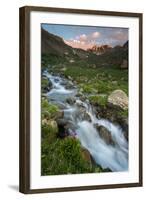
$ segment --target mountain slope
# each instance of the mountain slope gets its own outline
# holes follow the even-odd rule
[[[50,33],[43,29],[41,29],[41,41],[42,41],[41,45],[42,53],[45,54],[57,54],[59,56],[63,56],[65,52],[67,52],[71,53],[71,47],[70,47],[64,43],[63,39]]]
[[[110,49],[103,54],[99,55],[98,56],[98,65],[97,63],[98,67],[100,65],[104,66],[109,65],[115,65],[120,66],[123,62],[123,60],[127,60],[128,62],[128,41],[122,46],[115,46],[115,47]]]
[[[109,66],[113,66],[111,65],[117,66],[121,66],[124,60],[128,61],[128,41],[122,46],[117,46],[113,48],[109,47],[108,45],[104,45],[99,48],[99,49],[94,47],[94,45],[92,49],[86,51],[82,49],[79,49],[73,48],[65,43],[61,37],[52,34],[43,29],[41,29],[41,45],[43,60],[47,61],[47,63],[54,64],[66,63],[64,64],[72,63],[77,64],[81,62],[82,62],[82,64],[86,66],[87,65],[96,67]],[[101,54],[99,55],[96,54]]]

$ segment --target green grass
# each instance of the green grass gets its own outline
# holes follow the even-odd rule
[[[82,90],[84,93],[91,94],[98,92],[97,91],[95,88],[95,86],[94,88],[92,84],[80,84],[80,88],[82,88]]]
[[[43,99],[42,97],[41,107],[42,111],[42,120],[44,118],[51,119],[55,117],[59,110],[59,109],[55,104],[54,106],[51,102],[50,104],[47,99]]]
[[[76,139],[68,137],[64,139],[56,139],[54,142],[50,143],[49,144],[47,140],[42,140],[42,149],[41,164],[42,172],[41,170],[42,175],[50,175],[69,174],[88,173],[92,172],[93,170],[89,162],[85,161],[81,153],[81,149],[80,142]]]
[[[83,86],[83,91],[86,93],[91,93],[97,91],[102,94],[108,94],[117,89],[121,89],[122,90],[128,94],[128,70],[124,70],[119,68],[121,67],[114,65],[116,66],[110,66],[94,68],[93,69],[92,65],[83,60],[75,60],[75,63],[68,63],[66,59],[62,57],[57,57],[56,55],[52,55],[46,56],[48,55],[42,55],[42,66],[48,66],[48,64],[56,66],[53,69],[54,72],[58,72],[62,73],[66,76],[71,76],[79,85]],[[66,70],[62,72],[61,70],[62,68],[62,63],[65,67],[66,65]]]
[[[94,95],[96,96],[89,96],[88,98],[90,102],[94,105],[97,105],[98,103],[99,106],[106,107],[107,103],[107,98],[108,100],[107,96],[100,96]]]
[[[66,58],[58,56],[54,54],[48,54],[50,55],[44,54],[42,54],[42,60],[41,58],[42,61],[41,66],[42,64],[42,68],[47,68],[49,64],[50,65],[54,65],[57,64],[62,63],[66,60],[64,59]]]
[[[128,118],[128,109],[124,110],[122,110],[118,112],[118,115],[122,117],[123,118]]]
[[[65,72],[63,72],[65,76],[70,76],[76,81],[79,86],[79,87],[83,89],[83,92],[88,93],[97,92],[103,94],[109,94],[113,91],[117,89],[121,89],[128,94],[128,75],[127,70],[122,70],[116,67],[103,67],[95,69],[85,66],[86,67],[74,66],[70,65],[72,66],[68,66]],[[56,67],[56,71],[57,71],[61,70],[59,68],[57,69]]]
[[[41,81],[41,88],[43,89],[47,87],[48,87],[49,83],[48,79],[46,79],[42,78]]]
[[[52,72],[58,72],[65,75],[66,77],[69,76],[73,78],[77,85],[79,89],[82,93],[86,94],[91,103],[100,105],[100,106],[105,108],[107,104],[107,99],[109,94],[113,91],[117,89],[121,89],[128,94],[128,71],[120,69],[116,66],[105,67],[95,68],[91,67],[90,64],[82,60],[74,63],[68,63],[65,59],[55,56],[50,56],[42,55],[42,68],[48,66],[48,64],[55,65]],[[42,124],[42,139],[41,152],[42,150],[41,159],[41,171],[42,175],[49,175],[68,174],[97,172],[97,173],[105,171],[100,167],[92,165],[83,157],[81,150],[81,146],[80,142],[76,139],[68,137],[61,139],[57,138],[58,132],[57,127],[53,127],[49,121],[48,124]],[[59,109],[56,105],[54,105],[47,100],[42,98],[42,119],[47,119],[48,121],[55,120],[55,117]],[[128,110],[125,111],[119,111],[118,115],[122,117],[128,117]],[[44,87],[47,85],[47,81],[44,79],[42,83]],[[63,71],[61,70],[63,65],[65,66],[66,70]]]
[[[47,99],[42,99],[42,113],[41,144],[41,174],[44,175],[51,175],[66,174],[85,173],[89,173],[94,171],[94,169],[89,161],[85,160],[85,157],[83,156],[80,142],[76,139],[75,138],[67,137],[64,139],[57,138],[59,130],[56,122],[54,117],[58,111],[58,107],[57,106],[50,103],[49,103]]]

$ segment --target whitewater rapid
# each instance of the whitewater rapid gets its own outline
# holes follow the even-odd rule
[[[77,88],[69,89],[65,88],[68,80],[59,76],[49,74],[46,70],[43,75],[47,77],[52,83],[53,87],[47,94],[49,100],[56,104],[64,106],[63,113],[64,111],[64,118],[68,120],[73,126],[68,130],[70,134],[76,134],[76,136],[80,141],[82,146],[88,150],[92,156],[95,162],[103,168],[108,168],[114,171],[128,171],[128,143],[124,136],[124,134],[120,126],[116,125],[105,119],[98,119],[95,114],[94,109],[90,104],[88,100],[81,101],[79,97],[76,97],[77,92]],[[107,144],[100,136],[98,131],[95,127],[95,123],[97,125],[101,125],[107,129],[111,134],[113,142],[114,140],[114,145]],[[78,111],[79,105],[83,106],[83,107],[91,118],[91,122],[85,120],[81,118]],[[68,104],[66,101],[67,98],[74,98],[75,100],[73,105]]]

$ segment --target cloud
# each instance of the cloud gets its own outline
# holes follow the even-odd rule
[[[91,34],[91,38],[96,39],[100,36],[100,33],[99,32],[95,32]]]
[[[80,48],[86,50],[89,48],[91,48],[93,45],[93,43],[91,42],[76,40],[77,39],[73,40],[64,40],[65,43],[70,46],[74,48]]]
[[[84,33],[75,37],[75,39],[72,39],[74,38],[68,40],[64,40],[65,43],[75,48],[81,48],[85,50],[87,50],[87,49],[92,47],[96,42],[96,40],[99,36],[100,38],[100,33],[98,32],[94,32],[90,34],[88,34],[88,35]]]
[[[128,40],[128,35],[129,34],[125,33],[126,32],[122,30],[118,30],[114,32],[113,32],[111,36],[110,34],[110,39],[121,42]]]
[[[89,48],[92,48],[94,44],[101,46],[99,45],[107,44],[111,46],[122,45],[128,40],[128,34],[127,30],[123,29],[116,29],[111,31],[97,32],[93,32],[89,34],[86,34],[84,33],[80,35],[74,36],[76,37],[71,39],[65,40],[65,43],[74,48],[80,48],[86,50]]]
[[[79,40],[82,41],[86,41],[87,39],[87,35],[85,34],[83,34],[79,36]]]

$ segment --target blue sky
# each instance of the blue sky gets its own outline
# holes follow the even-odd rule
[[[122,45],[128,40],[128,29],[124,28],[118,28],[104,27],[82,26],[64,25],[46,24],[42,24],[42,27],[49,32],[55,35],[59,36],[69,45],[73,47],[85,49],[89,48],[96,44],[100,46],[100,45],[107,44],[111,46]]]

